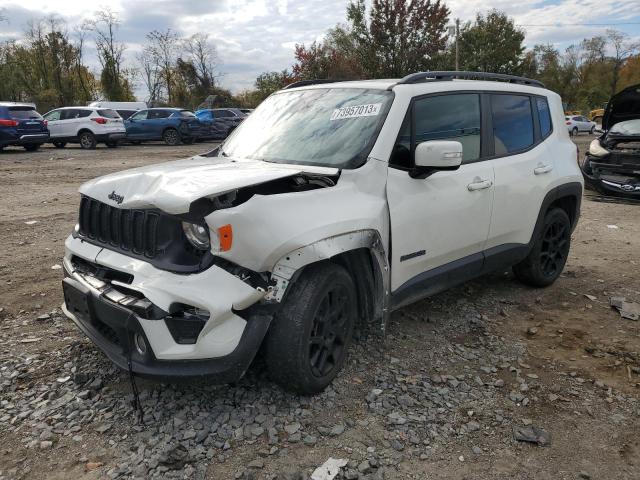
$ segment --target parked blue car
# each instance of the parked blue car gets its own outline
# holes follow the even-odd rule
[[[199,110],[195,113],[199,120],[207,126],[206,138],[219,139],[225,139],[248,115],[236,108],[217,108],[215,109],[205,109]]]
[[[47,123],[35,109],[33,104],[18,103],[12,102],[0,102],[0,151],[6,146],[12,145],[21,146],[28,151],[35,151],[44,143],[48,141],[49,137],[49,131],[47,127]]]
[[[191,144],[206,134],[206,128],[191,111],[178,108],[153,108],[140,110],[124,121],[128,140],[135,144],[145,141],[154,140],[162,140],[168,145],[177,145],[181,143]]]

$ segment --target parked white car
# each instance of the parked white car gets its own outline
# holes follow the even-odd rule
[[[565,123],[567,127],[568,132],[573,136],[577,135],[581,132],[585,132],[590,134],[594,133],[597,127],[596,123],[583,116],[565,116]]]
[[[80,186],[79,223],[66,242],[63,312],[117,364],[135,374],[165,377],[208,376],[207,382],[232,382],[243,376],[261,346],[271,377],[284,388],[307,394],[325,389],[344,365],[356,322],[384,330],[389,312],[488,272],[512,267],[517,279],[535,287],[549,286],[560,276],[568,256],[572,232],[578,221],[584,181],[576,161],[577,150],[566,131],[560,97],[535,81],[512,76],[462,72],[426,72],[399,79],[293,85],[268,97],[216,150],[189,159],[159,164],[104,176]]]
[[[64,148],[67,143],[79,143],[82,149],[94,149],[97,143],[104,143],[111,148],[118,147],[118,142],[126,137],[126,131],[123,120],[115,110],[104,108],[82,107],[63,107],[48,112],[43,116],[48,122],[50,134],[50,141],[58,148]]]

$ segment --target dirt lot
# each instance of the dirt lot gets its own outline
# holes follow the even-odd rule
[[[60,265],[66,237],[76,222],[79,184],[93,177],[127,168],[184,157],[209,149],[211,144],[170,148],[159,144],[90,151],[46,148],[32,154],[13,148],[0,153],[0,183],[2,191],[0,270],[0,480],[12,478],[308,478],[313,469],[331,457],[349,460],[340,478],[369,478],[640,479],[640,322],[623,319],[609,305],[609,296],[622,296],[640,303],[640,205],[597,201],[587,192],[566,271],[556,285],[540,291],[521,286],[508,272],[495,274],[395,312],[384,340],[363,332],[351,353],[349,364],[330,390],[312,398],[289,396],[271,384],[258,364],[239,385],[215,387],[198,381],[174,386],[138,380],[144,414],[143,424],[137,423],[127,375],[117,371],[61,314]],[[514,440],[514,430],[531,425],[542,429],[551,437],[545,447]],[[583,150],[591,138],[581,135],[576,141]]]

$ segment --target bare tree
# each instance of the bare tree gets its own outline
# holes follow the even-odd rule
[[[147,90],[147,101],[152,107],[160,100],[162,87],[162,82],[159,68],[155,61],[153,54],[149,50],[145,48],[142,52],[137,55],[137,60],[140,66],[138,71]]]
[[[147,34],[147,46],[145,47],[148,57],[147,59],[157,71],[163,88],[165,89],[168,102],[171,103],[173,98],[174,73],[178,57],[179,41],[177,34],[170,29],[162,32],[155,30]]]
[[[615,94],[617,91],[620,78],[620,72],[626,61],[640,50],[640,42],[629,41],[629,37],[626,33],[609,29],[607,32],[607,37],[610,43],[610,47],[613,49],[612,64],[611,95]]]
[[[183,45],[189,59],[193,65],[199,82],[205,90],[209,90],[211,87],[215,86],[216,80],[220,75],[216,73],[217,63],[218,58],[215,46],[209,39],[209,34],[201,33],[197,33],[183,40]]]
[[[95,12],[95,18],[85,23],[84,29],[93,33],[98,57],[102,67],[101,82],[104,95],[111,100],[128,100],[132,95],[129,86],[129,78],[132,73],[124,68],[124,53],[126,48],[125,44],[117,41],[116,34],[120,24],[119,15],[108,8]]]
[[[116,32],[119,28],[120,22],[118,15],[108,8],[95,12],[95,18],[86,22],[86,28],[95,34],[95,41],[99,59],[103,68],[109,67],[114,69],[114,74],[119,76],[123,59],[123,54],[125,49],[125,45],[116,41]]]

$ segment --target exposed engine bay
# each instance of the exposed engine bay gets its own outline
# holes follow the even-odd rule
[[[586,183],[600,193],[631,197],[640,197],[640,84],[625,89],[611,98],[603,119],[604,135],[592,141],[581,167]]]

